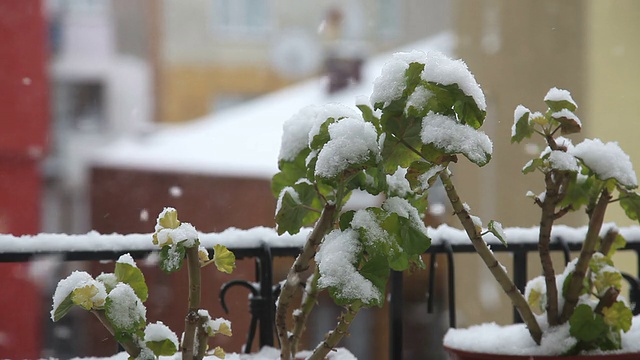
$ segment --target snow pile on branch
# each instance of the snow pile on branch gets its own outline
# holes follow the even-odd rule
[[[605,180],[613,178],[617,180],[620,184],[630,188],[635,188],[638,186],[636,174],[633,169],[631,161],[629,157],[619,146],[617,142],[609,142],[605,144],[599,139],[586,139],[578,145],[571,151],[574,156],[581,159],[588,168],[595,172],[598,178]]]

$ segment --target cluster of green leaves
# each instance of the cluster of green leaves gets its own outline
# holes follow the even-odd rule
[[[60,282],[81,280],[52,311],[52,320],[58,321],[69,312],[74,304],[94,313],[109,327],[118,342],[132,344],[129,348],[138,353],[136,359],[149,359],[161,356],[173,356],[178,350],[177,338],[163,323],[146,324],[144,303],[148,298],[148,288],[143,274],[129,255],[125,254],[116,263],[114,273],[104,273],[93,279],[89,274],[83,273],[79,275],[75,273]],[[154,244],[161,246],[160,259],[160,267],[167,273],[178,271],[182,266],[186,256],[186,247],[197,247],[200,265],[205,266],[213,263],[222,272],[231,273],[235,267],[235,255],[223,245],[214,245],[214,256],[210,259],[207,250],[200,246],[197,238],[188,239],[191,234],[198,235],[190,224],[180,224],[176,209],[168,208],[159,217],[153,239]],[[201,323],[203,327],[202,331],[210,336],[220,334],[231,336],[231,331],[227,325],[223,324],[217,329],[211,329],[211,320],[206,312],[206,316]],[[166,328],[167,337],[158,339],[155,335],[153,340],[145,340],[145,330],[149,326]],[[213,353],[224,358],[224,351],[220,348],[216,348]],[[104,298],[99,296],[102,289],[105,293]],[[187,231],[171,231],[178,229]],[[59,289],[67,288],[59,285]],[[117,296],[109,296],[117,292]]]
[[[144,311],[137,311],[144,308],[143,304],[148,298],[148,290],[143,273],[132,261],[128,255],[124,255],[116,263],[114,273],[104,273],[93,279],[86,273],[88,279],[79,283],[53,311],[53,320],[58,321],[70,311],[73,305],[95,312],[102,319],[108,322],[118,342],[133,342],[141,349],[147,349],[151,352],[141,351],[139,357],[173,355],[178,349],[178,344],[173,342],[170,338],[148,341],[144,341],[144,332],[147,325]],[[95,298],[102,286],[107,291],[105,299]],[[116,288],[119,288],[117,296],[111,296]],[[123,308],[130,309],[125,315],[122,311]],[[122,320],[123,316],[127,318],[127,322]]]
[[[603,194],[612,194],[617,190],[620,202],[630,218],[637,220],[640,208],[640,197],[632,190],[633,186],[621,183],[617,178],[599,173],[579,157],[574,155],[571,149],[573,145],[567,140],[557,138],[558,133],[565,135],[577,133],[581,130],[580,122],[573,113],[578,106],[570,98],[561,100],[544,100],[549,107],[545,113],[534,113],[521,106],[516,109],[511,141],[520,142],[536,134],[544,138],[548,148],[524,166],[523,173],[541,172],[546,175],[548,192],[550,186],[555,186],[557,195],[553,217],[558,218],[568,211],[575,211],[584,208],[590,218],[598,201]],[[622,274],[615,268],[611,257],[616,250],[625,246],[625,240],[618,234],[612,244],[605,250],[606,254],[597,251],[590,259],[587,277],[585,276],[580,294],[579,304],[574,310],[569,320],[570,334],[578,340],[577,344],[568,352],[572,354],[595,349],[612,350],[621,348],[621,332],[630,330],[632,314],[631,309],[622,301],[615,299],[621,290]],[[527,300],[531,306],[544,311],[547,302],[545,289],[538,286],[538,290],[531,290]],[[568,267],[561,276],[565,278],[560,293],[563,298],[567,297],[568,285],[574,273],[573,267]],[[560,151],[565,162],[560,165],[552,163],[552,151]],[[544,200],[531,195],[541,207]],[[613,300],[604,298],[614,293]],[[575,163],[575,167],[567,164],[566,160],[570,160],[569,164]]]
[[[589,304],[585,303],[578,305],[574,311],[569,321],[570,325],[570,334],[579,341],[570,352],[579,353],[580,351],[597,349],[604,350],[615,350],[621,348],[621,332],[626,332],[630,329],[633,315],[631,310],[625,302],[616,299],[600,309]],[[622,274],[615,268],[611,257],[616,249],[624,246],[624,239],[619,235],[609,254],[605,255],[599,252],[595,253],[590,262],[589,267],[590,276],[585,279],[584,283],[583,294],[599,299],[605,298],[607,292],[613,289],[616,296],[622,289]]]
[[[424,144],[421,137],[423,119],[430,112],[447,116],[459,123],[477,130],[482,124],[486,114],[471,96],[464,93],[457,83],[447,85],[423,80],[421,76],[425,63],[411,62],[404,74],[404,89],[401,96],[388,103],[375,103],[373,109],[366,105],[357,105],[365,122],[372,124],[377,132],[380,154],[372,154],[362,162],[352,163],[338,175],[328,178],[317,176],[315,169],[317,155],[330,140],[329,126],[343,119],[329,117],[321,124],[319,132],[310,140],[307,147],[301,150],[293,160],[280,160],[279,165],[280,172],[273,177],[272,190],[279,204],[276,214],[277,231],[281,234],[285,232],[296,234],[302,227],[313,225],[318,219],[325,204],[330,203],[341,209],[353,191],[357,189],[373,195],[383,194],[390,198],[400,198],[413,216],[399,214],[384,206],[364,209],[371,221],[371,227],[357,227],[361,249],[354,265],[362,276],[369,280],[383,293],[391,270],[401,271],[424,266],[420,256],[431,245],[422,221],[427,205],[428,188],[451,161],[457,161],[456,152],[445,147],[432,144]],[[344,231],[355,227],[353,221],[356,211],[348,211],[335,218],[335,226]],[[404,170],[408,191],[397,192],[387,181],[400,169]],[[338,304],[352,304],[360,299],[345,298],[335,294],[341,294],[340,289],[328,289]],[[381,300],[363,305],[383,305]],[[490,154],[486,154],[486,161],[477,165],[483,166],[490,158]]]

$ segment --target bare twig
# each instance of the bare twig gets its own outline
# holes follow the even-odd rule
[[[496,258],[480,235],[473,222],[468,211],[465,208],[460,199],[446,169],[439,174],[442,181],[446,192],[455,212],[460,220],[476,251],[482,259],[507,296],[511,299],[512,303],[520,314],[528,329],[534,341],[539,345],[542,337],[542,331],[531,309],[525,299]]]
[[[336,205],[331,203],[327,203],[321,215],[312,232],[309,236],[301,252],[290,269],[281,291],[278,301],[276,312],[276,326],[281,348],[281,359],[288,360],[291,356],[291,346],[287,332],[286,319],[287,311],[290,305],[291,300],[299,288],[300,278],[300,274],[309,268],[310,262],[313,258],[322,239],[333,227],[336,211]]]
[[[184,359],[194,359],[194,346],[196,331],[200,322],[200,316],[198,312],[200,306],[201,296],[201,280],[200,265],[198,255],[198,245],[186,248],[186,255],[188,274],[189,286],[188,312],[185,318],[185,331],[181,350]]]
[[[350,325],[361,308],[361,304],[358,302],[347,306],[345,312],[340,317],[339,322],[336,328],[328,333],[327,337],[316,348],[313,353],[307,360],[320,360],[325,359],[326,355],[337,346],[339,342],[347,333]]]
[[[293,357],[298,350],[298,346],[300,338],[305,328],[306,321],[314,306],[316,305],[318,296],[318,289],[317,284],[320,275],[317,266],[314,272],[307,281],[307,285],[304,292],[301,306],[299,310],[293,315],[294,319],[294,328],[290,337],[291,351]]]
[[[604,219],[606,208],[612,196],[606,188],[603,189],[599,199],[596,204],[591,213],[587,233],[577,263],[569,281],[565,298],[565,303],[559,320],[561,324],[568,321],[577,303],[580,292],[583,286],[583,280],[587,271],[589,263],[595,250],[595,248]]]

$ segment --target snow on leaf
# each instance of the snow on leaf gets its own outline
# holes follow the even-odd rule
[[[119,283],[107,296],[106,300],[105,311],[106,316],[114,327],[117,333],[132,333],[143,327],[146,322],[146,309],[129,284]]]
[[[315,257],[320,275],[318,282],[318,288],[331,288],[334,299],[338,303],[348,303],[355,300],[359,300],[366,304],[369,303],[380,303],[383,298],[383,294],[376,288],[372,282],[368,280],[361,274],[357,270],[355,266],[358,257],[363,248],[358,239],[358,232],[352,229],[348,229],[344,231],[338,230],[334,230],[326,236]]]
[[[316,176],[327,178],[332,178],[337,176],[351,166],[357,166],[365,163],[369,160],[378,161],[380,157],[380,150],[378,144],[378,134],[373,124],[366,122],[360,117],[348,117],[331,124],[328,128],[330,139],[322,148],[318,155],[315,171]]]
[[[148,290],[143,273],[135,264],[135,263],[129,254],[125,254],[120,257],[116,263],[114,273],[118,281],[129,284],[135,292],[136,294],[143,302],[147,300],[148,296]]]
[[[480,166],[487,164],[490,160],[493,148],[492,142],[484,132],[476,130],[470,126],[458,123],[454,118],[431,112],[423,119],[422,126],[421,139],[424,144],[431,144],[449,154],[456,154],[460,153],[464,155],[471,161]]]
[[[602,180],[615,179],[619,184],[629,188],[635,188],[638,186],[636,174],[633,168],[629,157],[619,146],[616,142],[603,143],[600,139],[586,139],[569,151],[576,157],[582,160],[585,166],[595,173],[598,178]]]
[[[157,356],[172,356],[178,351],[179,345],[178,339],[175,333],[166,326],[161,321],[147,325],[144,331],[144,341],[147,347]]]
[[[552,111],[559,111],[563,109],[567,109],[571,111],[575,111],[577,109],[577,105],[571,96],[570,92],[566,90],[560,89],[554,87],[549,90],[544,99],[544,100]]]

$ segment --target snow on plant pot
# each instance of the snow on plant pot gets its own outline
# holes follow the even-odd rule
[[[181,223],[177,217],[177,211],[172,208],[165,208],[158,217],[153,239],[148,239],[160,247],[160,268],[168,273],[177,271],[187,262],[189,285],[189,300],[185,324],[185,329],[180,342],[174,332],[161,322],[147,324],[145,302],[149,295],[144,276],[129,253],[123,255],[116,261],[114,273],[103,273],[95,278],[83,271],[76,271],[58,283],[53,298],[51,317],[53,321],[57,321],[67,314],[75,304],[93,313],[122,346],[132,359],[154,359],[160,356],[171,356],[181,351],[183,359],[202,359],[207,353],[215,359],[224,357],[225,353],[220,347],[207,351],[207,338],[219,334],[231,336],[231,323],[223,318],[212,319],[207,310],[200,308],[200,268],[214,263],[219,271],[230,273],[235,267],[235,255],[222,245],[214,245],[214,257],[210,259],[207,250],[200,245],[196,229],[190,223]]]
[[[531,191],[527,194],[541,210],[538,245],[543,275],[528,282],[524,295],[518,291],[482,240],[481,227],[471,219],[467,209],[457,213],[479,253],[526,323],[492,331],[495,325],[480,326],[462,330],[450,329],[445,337],[444,344],[456,359],[470,359],[497,358],[495,353],[523,355],[527,360],[531,355],[546,356],[577,356],[584,353],[618,352],[622,350],[636,353],[631,355],[614,355],[623,358],[639,358],[640,347],[636,341],[629,341],[633,335],[625,335],[632,327],[632,313],[630,307],[620,296],[622,275],[613,265],[612,254],[624,245],[625,241],[614,226],[603,229],[603,219],[608,204],[618,201],[630,219],[638,220],[640,209],[640,196],[632,190],[637,188],[637,179],[629,158],[615,142],[604,143],[598,139],[587,139],[574,146],[570,140],[561,136],[580,132],[582,124],[574,112],[578,107],[568,91],[552,88],[543,99],[549,108],[543,113],[533,112],[521,105],[515,108],[511,142],[519,142],[536,134],[544,140],[546,147],[542,153],[527,163],[522,170],[525,174],[536,172],[543,174],[545,190],[537,196]],[[562,274],[555,274],[549,250],[552,229],[555,222],[569,212],[585,210],[588,226],[579,256],[568,264]],[[505,233],[498,233],[497,238],[506,243]],[[450,187],[444,182],[455,206],[457,198],[451,196]],[[528,331],[529,337],[514,335]],[[631,334],[638,335],[639,323]],[[470,357],[469,351],[481,354]],[[603,358],[615,358],[608,353]]]
[[[313,225],[313,229],[301,253],[292,266],[283,285],[276,312],[276,324],[282,351],[282,359],[289,359],[296,353],[300,336],[320,290],[327,289],[335,303],[345,308],[337,325],[316,348],[310,359],[323,359],[347,332],[350,323],[361,308],[382,305],[390,270],[402,271],[424,266],[420,256],[431,245],[423,221],[428,190],[438,176],[448,178],[447,164],[461,154],[482,167],[491,158],[492,144],[485,134],[477,131],[485,118],[485,101],[483,93],[463,62],[450,59],[438,52],[396,54],[375,82],[371,100],[377,112],[361,100],[357,106],[361,113],[341,105],[309,106],[286,122],[279,159],[280,172],[273,177],[272,189],[277,199],[276,219],[278,233],[297,233],[302,226]],[[351,192],[357,189],[374,195],[385,194],[385,199],[380,206],[354,211],[341,211]],[[294,294],[303,290],[303,272],[311,268],[311,274],[307,280],[301,303],[293,305]],[[287,313],[293,313],[293,324],[287,324]],[[456,139],[464,136],[465,144]]]

